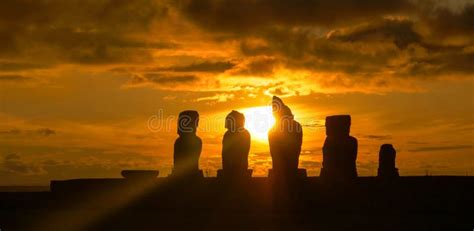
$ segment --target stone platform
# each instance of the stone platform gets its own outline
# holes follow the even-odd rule
[[[318,177],[309,177],[282,184],[273,181],[269,178],[248,178],[241,181],[228,181],[216,178],[195,178],[191,180],[167,178],[161,178],[137,180],[125,179],[77,179],[51,182],[51,192],[26,193],[8,192],[0,193],[0,225],[3,230],[155,230],[163,229],[180,230],[342,230],[454,230],[474,227],[474,177],[427,176],[425,177],[401,177],[397,180],[385,181],[372,177],[359,177],[355,180],[344,184],[324,182]]]

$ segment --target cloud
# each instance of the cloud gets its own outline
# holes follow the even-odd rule
[[[17,74],[0,74],[0,81],[13,82],[21,82],[25,81],[30,80],[30,78],[26,76]]]
[[[226,102],[235,98],[235,94],[231,93],[220,93],[212,96],[205,97],[201,97],[196,99],[196,102],[206,101],[221,102]]]
[[[266,54],[270,54],[271,52],[270,47],[269,49],[268,45],[265,40],[261,39],[253,38],[254,39],[246,38],[241,40],[240,43],[240,50],[244,55],[248,56],[252,56]]]
[[[338,0],[334,1],[300,1],[278,0],[249,1],[181,0],[175,4],[187,19],[210,33],[231,41],[237,41],[240,53],[246,57],[245,61],[235,67],[229,74],[234,75],[267,76],[275,77],[274,68],[276,64],[281,69],[310,72],[306,82],[300,83],[319,91],[336,92],[356,91],[369,92],[404,91],[418,91],[422,89],[424,81],[451,78],[471,78],[474,68],[470,63],[474,56],[474,44],[472,38],[473,4],[469,3],[459,4],[454,1],[441,4],[435,2],[403,1],[390,1],[378,2],[369,0],[365,1]],[[251,61],[255,57],[271,57],[272,61],[255,60]]]
[[[322,163],[319,161],[314,161],[304,160],[302,161],[301,162],[301,167],[310,168],[315,169],[313,168],[318,168],[322,167]]]
[[[321,155],[322,153],[322,147],[321,147],[317,149],[304,149],[301,151],[301,155],[304,156],[308,156],[319,155],[317,154]]]
[[[4,156],[3,164],[2,169],[5,172],[11,174],[32,175],[36,175],[45,173],[44,169],[40,166],[37,164],[30,162],[24,161],[22,157],[18,154],[12,153],[14,154],[8,154]]]
[[[366,161],[357,161],[357,170],[366,174],[373,174],[375,169],[377,169],[378,165],[378,163],[374,161],[370,160]]]
[[[264,56],[259,56],[257,57],[249,58],[245,61],[240,63],[236,68],[230,71],[230,74],[234,75],[253,76],[262,77],[271,75],[274,71],[277,65],[277,61],[274,57]]]
[[[6,130],[0,131],[0,135],[19,135],[21,132],[21,130],[17,129],[13,129],[9,130]]]
[[[228,61],[217,61],[219,62],[204,61],[206,62],[194,63],[188,65],[180,66],[161,67],[153,69],[153,70],[158,71],[163,71],[184,72],[210,72],[212,73],[217,72],[215,73],[224,72],[232,68],[236,65],[235,63]]]
[[[183,91],[187,83],[198,83],[199,87],[190,91],[225,91],[231,89],[236,80],[249,81],[245,77],[267,78],[265,84],[284,82],[277,88],[267,89],[269,93],[284,95],[300,95],[318,92],[336,93],[357,91],[362,92],[417,91],[426,86],[425,81],[444,79],[470,79],[474,70],[471,61],[474,57],[473,24],[474,4],[467,2],[449,1],[440,3],[436,1],[316,0],[181,0],[95,1],[91,0],[45,1],[18,0],[0,2],[0,81],[19,82],[55,74],[55,70],[74,64],[86,71],[108,70],[123,71],[132,77],[126,86],[145,86],[161,89]],[[296,94],[295,87],[303,88]],[[296,77],[292,73],[302,73]]]
[[[210,30],[242,32],[257,31],[262,28],[270,27],[276,25],[290,26],[299,25],[312,25],[327,26],[336,25],[349,22],[358,22],[376,17],[383,14],[393,14],[410,11],[413,6],[410,1],[400,1],[390,0],[386,1],[364,0],[360,1],[350,0],[337,0],[333,1],[317,0],[263,0],[259,1],[237,0],[180,0],[175,2],[178,7],[189,19]]]
[[[200,79],[194,75],[172,75],[160,73],[146,73],[144,74],[134,74],[128,84],[128,86],[139,86],[145,84],[151,84],[160,87],[164,87],[183,86],[188,86],[193,83],[197,82]]]
[[[411,149],[410,149],[407,151],[414,152],[430,152],[441,151],[456,150],[467,149],[471,149],[474,147],[471,145],[454,145],[452,146],[429,146]]]
[[[442,37],[464,35],[474,35],[474,24],[472,23],[474,20],[474,4],[470,2],[457,7],[457,10],[450,9],[450,7],[444,7],[440,6],[428,9],[422,14],[423,18],[428,25],[430,29],[438,35]],[[472,36],[470,39],[472,43]]]
[[[55,135],[56,133],[56,131],[52,129],[48,128],[41,128],[34,130],[25,130],[19,129],[13,128],[15,129],[1,130],[0,131],[0,136],[25,136],[32,137],[43,136],[47,137],[48,136]]]
[[[379,140],[385,140],[390,139],[393,137],[389,135],[365,135],[364,137],[368,139]]]
[[[303,127],[314,128],[324,128],[325,126],[325,122],[312,121],[309,123],[304,124],[300,125]]]
[[[44,136],[48,136],[57,134],[56,133],[56,131],[48,128],[40,128],[42,129],[38,129],[36,132],[41,135]]]
[[[381,20],[368,23],[345,29],[331,31],[328,35],[329,39],[339,40],[345,42],[355,42],[359,41],[370,42],[376,42],[386,40],[392,41],[399,49],[405,49],[410,43],[418,43],[422,40],[420,36],[414,29],[414,22],[407,19],[392,19],[386,18]]]
[[[83,31],[72,28],[57,28],[39,32],[32,36],[36,36],[37,42],[44,47],[52,58],[67,63],[92,64],[125,63],[143,63],[152,60],[150,52],[154,49],[166,49],[176,47],[173,43],[168,42],[150,41],[135,39],[125,34],[115,34],[109,31],[97,31],[93,29],[89,31]]]
[[[158,20],[165,18],[168,14],[168,9],[164,4],[157,1],[144,0],[134,1],[113,1],[109,0],[103,1],[82,0],[62,1],[58,0],[46,1],[17,0],[0,3],[0,35],[0,57],[11,59],[13,57],[20,59],[34,60],[41,56],[41,62],[54,63],[78,63],[95,64],[119,62],[139,62],[149,57],[151,49],[173,48],[173,44],[169,42],[162,42],[149,38],[139,38],[145,33],[149,32],[152,24]]]
[[[6,61],[0,61],[0,71],[18,71],[25,70],[44,69],[52,66],[49,65],[42,64],[40,63],[26,62]]]

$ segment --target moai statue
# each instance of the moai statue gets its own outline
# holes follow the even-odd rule
[[[174,162],[173,175],[202,175],[202,171],[199,170],[199,160],[202,147],[202,142],[200,138],[196,135],[199,119],[199,115],[197,111],[189,111],[184,111],[179,114],[178,123],[178,130],[177,132],[179,136],[176,140],[174,144]]]
[[[243,114],[236,111],[232,111],[227,115],[225,123],[225,127],[227,130],[223,137],[222,146],[222,165],[223,169],[218,171],[218,176],[251,176],[251,170],[248,170],[248,158],[250,147],[250,142],[251,136],[247,129],[244,128],[245,122],[245,118]]]
[[[396,156],[396,151],[392,145],[393,144],[384,144],[380,146],[379,158],[378,177],[381,178],[394,178],[399,177],[398,169],[397,169],[395,164]]]
[[[323,160],[321,172],[321,177],[331,180],[347,180],[357,177],[356,160],[357,156],[358,144],[357,139],[349,135],[350,131],[351,119],[350,115],[337,115],[326,117],[326,134],[327,136],[323,148]]]
[[[303,133],[301,125],[296,121],[295,121],[290,108],[284,104],[280,98],[273,96],[272,105],[273,114],[275,119],[275,124],[268,133],[268,137],[273,168],[271,174],[275,174],[279,177],[283,177],[292,174],[296,175],[301,173],[305,174],[304,169],[298,170],[298,165],[302,142],[302,137]]]

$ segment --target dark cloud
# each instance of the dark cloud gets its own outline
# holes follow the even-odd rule
[[[377,21],[367,24],[365,24],[344,30],[336,30],[329,33],[327,38],[348,42],[355,42],[359,41],[370,42],[374,42],[388,40],[392,41],[398,48],[403,49],[412,43],[419,43],[421,40],[421,36],[413,29],[414,22],[407,19],[382,19],[384,20]]]
[[[117,1],[108,0],[104,1],[83,0],[62,1],[58,0],[48,1],[18,0],[16,1],[1,1],[0,6],[0,57],[27,59],[33,60],[41,57],[42,62],[61,63],[77,63],[96,64],[120,62],[141,62],[150,57],[150,49],[158,49],[174,47],[172,43],[156,41],[142,36],[150,30],[152,23],[167,16],[168,8],[162,3],[150,0],[126,1],[121,0]]]
[[[43,169],[38,165],[34,163],[31,163],[26,161],[18,154],[12,153],[14,154],[8,154],[4,156],[3,165],[2,171],[3,171],[10,174],[33,175],[44,173],[44,169]]]
[[[361,83],[379,88],[391,87],[392,78],[433,79],[438,77],[458,75],[469,77],[474,73],[474,67],[471,63],[474,58],[473,43],[462,45],[446,45],[441,41],[437,41],[427,37],[418,32],[416,22],[410,19],[384,18],[359,25],[331,31],[326,34],[315,34],[312,28],[302,27],[284,28],[286,27],[273,28],[260,32],[261,39],[265,42],[258,42],[253,51],[249,45],[240,45],[243,54],[252,55],[269,53],[275,58],[275,62],[287,68],[293,69],[338,74],[330,78],[318,79],[320,85],[324,87],[341,86],[351,88],[359,87]]]
[[[38,129],[36,132],[41,135],[44,136],[48,136],[57,134],[56,133],[56,131],[48,128],[40,128],[42,129]]]
[[[41,129],[31,130],[26,130],[14,129],[4,130],[0,130],[0,136],[18,136],[23,135],[31,137],[38,136],[48,136],[55,135],[56,133],[56,131],[52,129],[48,128],[39,128]]]
[[[331,1],[323,0],[262,0],[258,1],[240,0],[180,0],[175,2],[181,11],[193,21],[206,28],[214,30],[238,32],[247,31],[256,31],[261,28],[278,25],[290,26],[299,25],[311,25],[326,26],[358,22],[376,17],[385,14],[394,14],[402,12],[409,12],[413,7],[409,1],[400,1],[390,0],[386,1],[368,0],[357,1],[353,0],[335,0]]]
[[[42,64],[38,63],[26,62],[3,61],[0,61],[0,71],[15,71],[28,70],[39,69],[43,69],[51,67],[51,65]]]
[[[266,41],[262,40],[261,40],[244,39],[244,40],[240,42],[240,50],[244,55],[248,56],[252,56],[266,54],[272,54],[271,50],[266,43]]]
[[[390,41],[386,41],[388,44],[383,44],[373,47],[368,42],[360,41],[356,43],[347,41],[342,41],[328,38],[325,34],[314,34],[311,28],[298,27],[296,28],[282,28],[271,28],[261,35],[266,40],[266,45],[275,59],[274,62],[278,62],[290,69],[299,69],[316,71],[335,72],[343,72],[353,74],[375,73],[385,67],[393,57],[398,57],[398,52],[396,46]]]
[[[182,0],[177,3],[178,8],[193,22],[201,27],[222,37],[222,33],[228,33],[227,40],[237,40],[242,54],[249,57],[273,56],[273,63],[277,63],[283,67],[296,70],[304,70],[333,76],[316,80],[321,86],[327,88],[337,86],[348,88],[357,88],[370,85],[375,89],[391,88],[398,80],[413,79],[422,80],[448,76],[471,77],[474,72],[474,68],[471,64],[474,57],[473,39],[474,4],[470,3],[458,7],[454,1],[439,5],[434,1],[360,1],[342,0],[330,1],[316,0],[312,1],[268,0],[253,1],[241,0],[234,1],[226,0]],[[253,75],[271,75],[272,69],[270,64],[252,70],[250,62],[248,66],[237,68],[230,74]]]
[[[226,61],[213,62],[209,61],[204,61],[206,62],[194,63],[188,65],[180,66],[161,67],[153,69],[156,71],[163,71],[184,72],[208,72],[215,73],[224,72],[232,68],[236,65],[234,62]]]
[[[135,74],[130,83],[134,84],[149,83],[172,86],[206,79],[209,88],[219,81],[215,74],[224,72],[231,75],[273,77],[277,68],[309,72],[308,81],[318,84],[321,89],[334,87],[358,89],[364,86],[370,86],[374,89],[388,89],[401,80],[422,80],[448,76],[473,77],[474,45],[474,4],[468,2],[462,6],[452,7],[453,3],[437,4],[433,1],[390,0],[386,1],[368,0],[187,0],[168,1],[142,0],[132,1],[96,0],[46,1],[19,0],[0,2],[0,81],[23,81],[31,78],[40,79],[37,72],[67,64],[96,65],[107,69],[128,65],[126,72]],[[229,45],[229,52],[216,52],[212,46],[219,47],[225,42]],[[290,94],[286,88],[275,88],[269,90],[280,95]],[[201,37],[183,36],[180,31],[188,31]],[[165,65],[153,69],[159,61],[164,61]],[[194,44],[206,44],[201,50]],[[192,59],[178,56],[197,56]],[[225,56],[216,58],[215,53]],[[213,52],[204,54],[208,48]]]
[[[250,58],[246,61],[239,64],[236,68],[229,72],[232,74],[236,75],[255,76],[260,77],[267,76],[271,75],[274,71],[274,69],[278,63],[277,64],[277,60],[273,57],[265,56],[257,56],[259,57]]]
[[[299,94],[294,94],[295,92],[287,88],[283,87],[275,87],[267,90],[267,92],[273,95],[284,97],[288,97],[290,96],[297,95]]]
[[[82,31],[75,28],[63,27],[65,28],[50,28],[39,31],[29,32],[26,36],[32,39],[32,52],[42,52],[42,56],[47,60],[51,60],[51,62],[64,62],[69,63],[92,64],[123,63],[134,63],[147,62],[151,60],[151,56],[150,51],[154,49],[165,49],[177,47],[173,42],[151,41],[133,38],[129,35],[118,32],[90,30]]]
[[[454,145],[452,146],[429,146],[411,149],[410,149],[407,151],[414,152],[425,152],[442,151],[456,150],[467,149],[471,149],[474,147],[471,145]]]
[[[21,81],[26,81],[32,78],[23,75],[15,74],[0,74],[0,81],[11,81],[16,82]]]
[[[445,7],[430,8],[423,13],[422,16],[423,18],[429,26],[429,28],[441,37],[451,36],[455,35],[474,35],[474,3],[470,2],[472,3],[466,5],[460,12],[456,12]],[[470,37],[471,41],[474,38]]]
[[[379,140],[385,140],[393,138],[389,135],[365,135],[364,137],[368,139]]]
[[[474,67],[472,64],[472,60],[474,60],[474,51],[469,51],[469,47],[447,46],[425,46],[421,48],[430,55],[419,56],[413,55],[410,60],[400,67],[398,74],[402,76],[415,76],[424,77],[446,75],[459,74],[471,76],[474,71]]]
[[[74,26],[77,28],[89,28],[113,30],[127,30],[134,31],[149,27],[153,20],[161,18],[167,15],[168,10],[166,6],[157,1],[145,0],[132,1],[118,0],[119,1],[111,0],[100,1],[90,0],[79,0],[63,1],[59,0],[45,1],[23,0],[17,0],[15,1],[3,1],[0,5],[0,18],[1,22],[7,25],[33,25],[40,27],[49,25],[49,27]]]
[[[0,131],[0,135],[17,135],[21,134],[21,130],[17,129],[10,129],[12,130],[8,130]]]
[[[133,85],[143,84],[150,83],[160,85],[170,86],[184,84],[190,84],[199,80],[198,76],[192,75],[171,75],[160,73],[148,73],[144,74],[139,74],[133,75],[132,79],[130,80],[130,84]]]
[[[10,154],[5,155],[4,160],[7,161],[20,159],[20,156],[18,154],[14,153]]]

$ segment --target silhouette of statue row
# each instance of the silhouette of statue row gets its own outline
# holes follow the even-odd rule
[[[268,138],[273,167],[269,171],[269,176],[275,178],[298,177],[306,177],[306,171],[298,168],[303,133],[301,125],[295,120],[291,110],[280,98],[274,96],[272,100],[272,111],[275,119],[275,123],[268,133]],[[326,137],[323,148],[323,162],[320,176],[324,179],[331,180],[349,180],[357,177],[356,161],[358,148],[357,139],[349,135],[350,131],[351,119],[349,115],[326,116]],[[222,141],[222,170],[218,170],[218,177],[250,177],[252,172],[248,167],[248,160],[251,136],[245,126],[245,117],[241,112],[231,111],[227,116],[225,122],[226,131]],[[197,111],[186,110],[180,113],[178,119],[178,137],[174,144],[174,165],[172,176],[187,176],[202,177],[203,173],[199,168],[199,160],[202,147],[202,141],[196,134],[199,121],[199,115]],[[391,144],[383,144],[380,150],[378,176],[384,178],[398,177],[398,170],[395,166],[395,150]]]

